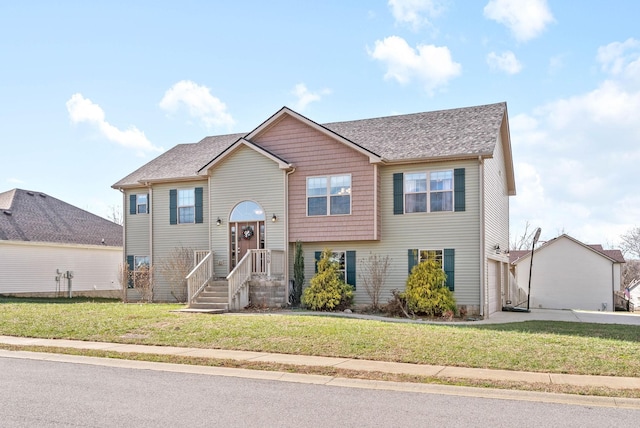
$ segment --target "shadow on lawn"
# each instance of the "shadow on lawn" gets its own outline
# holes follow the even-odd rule
[[[574,336],[599,338],[622,341],[636,342],[640,342],[640,326],[632,325],[610,324],[580,323],[555,321],[527,321],[523,322],[502,324],[493,324],[469,326],[481,330],[487,330],[539,334],[550,334]]]

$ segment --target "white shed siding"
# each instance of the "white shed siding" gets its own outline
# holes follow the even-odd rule
[[[239,203],[246,200],[250,200],[259,204],[265,212],[265,248],[275,250],[285,250],[285,229],[287,213],[285,207],[285,192],[284,188],[285,172],[279,168],[278,164],[252,149],[245,146],[241,146],[210,171],[210,180],[211,186],[209,196],[211,203],[211,235],[212,249],[215,254],[215,271],[217,276],[224,277],[229,273],[229,217],[234,207]],[[223,221],[220,227],[216,225],[217,217]],[[274,213],[277,218],[276,222],[270,221]]]
[[[72,291],[108,291],[119,290],[118,273],[119,266],[122,262],[122,247],[116,247],[61,244],[5,241],[0,241],[0,270],[4,273],[0,278],[0,294],[31,293],[53,293],[57,291],[57,285],[55,279],[57,269],[64,272],[73,270]],[[61,285],[65,291],[67,288],[66,279]]]
[[[613,276],[615,271],[613,262],[605,257],[567,238],[560,238],[534,253],[531,281],[530,307],[534,308],[563,309],[602,310],[605,303],[607,312],[614,310],[613,303],[614,280]],[[530,255],[519,260],[516,271],[516,278],[521,287],[525,288],[529,280],[529,273]]]
[[[208,228],[209,216],[208,185],[207,180],[155,185],[153,189],[153,205],[151,213],[153,220],[153,245],[152,260],[155,276],[154,301],[176,301],[171,294],[171,286],[160,273],[158,266],[162,259],[168,256],[173,249],[183,247],[198,250],[205,250],[209,249]],[[192,189],[198,187],[203,187],[203,223],[176,224],[170,225],[169,195],[171,189]]]

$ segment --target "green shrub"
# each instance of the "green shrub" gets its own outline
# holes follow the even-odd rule
[[[310,281],[310,285],[304,291],[302,295],[302,301],[303,305],[311,309],[320,311],[324,310],[343,309],[348,307],[352,302],[354,294],[352,287],[344,282],[338,271],[338,264],[331,260],[332,252],[330,249],[325,249],[322,254],[317,266],[317,274]]]
[[[421,262],[414,267],[406,283],[406,288],[403,296],[406,300],[408,308],[411,312],[418,314],[424,314],[430,316],[439,316],[448,311],[453,311],[455,314],[456,304],[453,294],[445,285],[446,276],[439,262],[434,259],[430,258]]]

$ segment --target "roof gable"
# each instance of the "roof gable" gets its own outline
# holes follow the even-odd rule
[[[270,128],[278,123],[284,116],[289,116],[299,121],[329,137],[340,142],[345,145],[363,154],[368,157],[371,163],[378,163],[382,161],[381,157],[369,149],[350,140],[328,128],[315,122],[296,112],[286,107],[283,107],[268,119],[244,137],[248,140],[253,140]]]
[[[280,168],[286,170],[292,168],[292,165],[283,159],[252,142],[244,138],[240,138],[234,143],[214,158],[199,170],[197,174],[206,175],[208,171],[227,157],[242,147],[246,147],[259,153],[277,163]]]
[[[4,207],[0,214],[0,241],[48,242],[69,244],[102,245],[113,247],[121,247],[123,231],[122,226],[71,205],[40,192],[36,192],[19,189],[15,189],[0,194],[0,200],[4,206],[10,198],[9,208]]]
[[[546,248],[563,239],[566,239],[609,260],[614,263],[625,263],[625,260],[620,250],[604,250],[601,244],[585,244],[578,240],[566,234],[563,234],[546,242],[534,250],[534,254],[545,249]],[[519,264],[522,260],[527,259],[531,251],[519,250],[510,251],[510,264]]]

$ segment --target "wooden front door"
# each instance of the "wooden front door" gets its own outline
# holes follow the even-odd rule
[[[230,224],[230,234],[231,240],[230,244],[231,262],[231,269],[233,269],[237,264],[242,259],[249,249],[259,249],[264,248],[264,221],[251,221],[249,222],[235,222]]]

